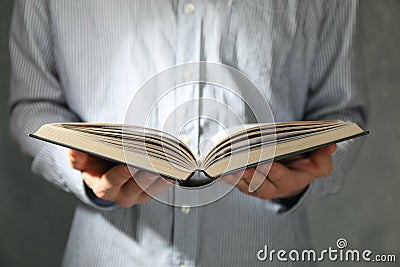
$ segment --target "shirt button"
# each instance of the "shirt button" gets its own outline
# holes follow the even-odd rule
[[[184,70],[183,77],[184,75],[184,80],[187,82],[192,80],[193,74],[191,71],[187,70],[185,72]]]
[[[191,14],[195,12],[195,6],[191,3],[187,4],[185,7],[185,11],[187,14]]]
[[[188,206],[182,206],[181,208],[181,212],[185,214],[189,214],[190,212],[190,207]]]
[[[180,137],[181,141],[186,145],[189,146],[191,142],[191,139],[189,135],[182,135],[184,136]]]

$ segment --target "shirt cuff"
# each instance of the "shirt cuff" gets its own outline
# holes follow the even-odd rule
[[[277,211],[278,214],[286,214],[295,212],[298,209],[303,206],[305,206],[305,203],[308,202],[311,197],[313,188],[314,186],[314,180],[306,189],[299,194],[295,196],[288,198],[284,198],[274,199],[270,200],[278,206]]]
[[[34,159],[31,167],[33,172],[42,176],[47,180],[67,192],[71,192],[83,202],[88,205],[101,210],[105,210],[112,209],[114,206],[98,204],[90,198],[84,184],[82,177],[81,172],[72,168],[69,164],[67,150],[66,148],[48,143],[44,144],[39,152]]]
[[[298,194],[294,196],[286,198],[280,198],[272,199],[272,201],[283,206],[285,210],[289,210],[290,209],[296,205],[307,190],[308,189],[308,185],[305,189]]]
[[[96,204],[96,205],[107,208],[108,207],[112,207],[116,205],[115,203],[111,201],[105,200],[98,198],[89,186],[84,182],[83,181],[86,194],[90,200]]]

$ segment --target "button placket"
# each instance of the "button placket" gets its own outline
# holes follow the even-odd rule
[[[178,13],[177,24],[177,29],[176,64],[180,64],[190,62],[200,61],[201,45],[201,3],[198,4],[197,1],[179,1],[177,8]],[[173,244],[174,249],[173,254],[173,266],[194,266],[198,248],[198,213],[197,209],[186,206],[174,207]],[[199,131],[195,128],[188,132],[182,133],[181,140],[188,145],[197,143],[195,139],[198,139]],[[190,95],[184,96],[193,99],[198,98],[198,91],[195,85],[187,85],[185,91]],[[197,77],[195,70],[189,69],[183,72],[183,82],[190,82],[195,77]],[[197,192],[193,192],[195,196]]]

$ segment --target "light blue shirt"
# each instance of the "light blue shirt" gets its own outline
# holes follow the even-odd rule
[[[122,122],[131,97],[145,80],[168,67],[185,62],[204,61],[223,63],[238,69],[250,77],[258,86],[268,100],[277,121],[333,119],[350,120],[364,126],[366,121],[362,71],[359,55],[357,1],[321,0],[298,1],[226,0],[222,1],[200,0],[189,1],[123,0],[16,0],[10,39],[12,70],[10,101],[12,135],[17,139],[22,150],[33,157],[32,170],[64,190],[73,193],[82,201],[77,207],[71,229],[63,264],[69,266],[263,266],[267,263],[258,261],[256,253],[266,245],[275,249],[306,248],[310,247],[305,209],[301,208],[315,196],[324,196],[339,191],[343,171],[350,165],[358,147],[355,141],[340,143],[334,157],[334,170],[332,175],[315,180],[294,204],[289,205],[248,196],[235,189],[217,202],[197,208],[177,208],[153,201],[127,209],[117,207],[107,208],[96,205],[87,195],[79,172],[69,167],[66,149],[27,138],[29,134],[35,132],[41,125],[54,122],[83,121]],[[300,262],[268,262],[269,266],[298,266]]]

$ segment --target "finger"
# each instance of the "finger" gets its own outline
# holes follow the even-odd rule
[[[264,199],[268,199],[268,200],[279,197],[280,195],[279,190],[274,183],[272,183],[269,179],[265,179],[259,187],[255,191],[251,193],[251,195]],[[264,174],[259,174],[262,175]]]
[[[146,171],[141,171],[134,175],[133,177],[136,182],[142,189],[142,190],[146,190],[148,188],[160,178],[160,176],[156,174],[151,173]]]
[[[269,180],[265,178],[264,174],[260,173],[256,173],[253,175],[259,175],[264,178],[264,179],[260,186],[255,190],[250,188],[249,184],[247,183],[246,179],[241,179],[236,186],[240,191],[249,195],[257,197],[264,199],[271,199],[275,198],[279,196],[279,192],[275,185]]]
[[[330,155],[332,155],[336,150],[337,149],[337,145],[336,144],[332,144],[330,145],[322,148],[319,150],[326,150],[324,151]]]
[[[217,179],[217,181],[222,182],[224,182],[228,184],[235,185],[238,180],[233,174],[228,175],[222,176]],[[240,177],[239,178],[240,180]]]
[[[134,179],[129,179],[121,188],[119,194],[116,196],[115,201],[119,206],[124,207],[130,207],[135,204],[137,199],[142,192],[143,192],[142,188],[138,185]]]
[[[138,169],[130,168],[132,176],[134,176],[130,179],[121,187],[120,194],[122,198],[128,198],[135,199],[146,189],[146,185],[144,184],[139,184],[138,181],[145,181],[145,179],[154,180],[153,176],[156,178],[160,177],[156,175],[145,171],[139,171]],[[147,184],[150,186],[150,183]]]
[[[316,150],[309,154],[309,156],[305,158],[299,158],[295,160],[291,160],[290,162],[283,163],[287,166],[292,169],[299,169],[299,170],[303,169],[302,166],[306,166],[311,163],[315,163],[312,161],[310,161],[310,159],[314,159],[316,157],[323,156],[323,157],[327,156],[331,156],[335,151],[337,147],[336,144],[333,144],[323,148]]]
[[[70,165],[74,168],[80,170],[80,169],[89,156],[88,154],[75,150],[72,149],[68,149],[68,157]]]
[[[243,182],[246,184],[246,191],[248,194],[249,190],[249,184],[253,176],[256,171],[254,168],[250,168],[248,169],[247,169],[242,172],[241,171],[241,175],[239,182]],[[244,183],[240,183],[242,184]]]
[[[252,177],[244,177],[244,180],[249,184],[249,188],[248,190],[250,194],[261,197],[265,199],[269,199],[276,195],[278,190],[277,185],[272,182],[264,173],[259,171],[258,172],[257,168]],[[270,166],[267,167],[271,167],[271,164]],[[265,169],[262,170],[265,171]]]
[[[75,169],[82,171],[87,171],[89,170],[101,173],[105,172],[111,168],[115,164],[109,161],[101,159],[97,157],[93,157],[85,153],[78,151],[70,149],[68,155],[69,161],[71,166]]]
[[[124,185],[131,177],[131,173],[126,165],[117,165],[102,175],[98,183],[96,183],[92,189],[96,196],[102,199],[111,200],[115,200],[116,196],[120,193],[122,185]]]
[[[264,163],[266,164],[261,164],[256,167],[256,170],[260,172],[266,176],[267,176],[269,172],[272,165],[272,163]]]
[[[331,156],[335,150],[336,147],[332,146],[329,146],[322,149],[317,150],[312,153],[309,158],[315,167],[315,171],[313,174],[317,176],[326,176],[330,174],[333,168],[333,164]]]
[[[253,174],[252,176],[244,176],[243,178],[249,185],[249,192],[252,193],[258,189],[263,183],[266,179],[266,175],[256,170]]]
[[[286,175],[285,176],[278,178],[275,176],[268,176],[271,181],[276,185],[278,192],[277,191],[278,197],[288,197],[296,195],[305,189],[309,185],[312,180],[317,178],[318,176],[313,175],[313,172],[315,172],[315,167],[309,158],[302,159],[296,160],[282,166],[290,171],[281,171],[282,175]],[[280,172],[274,169],[275,174]],[[277,165],[277,166],[273,168],[280,168],[281,166]]]
[[[139,194],[143,192],[143,190],[137,183],[134,179],[129,179],[121,188],[120,192],[119,193],[119,197],[124,198],[136,198]]]
[[[223,176],[219,178],[218,177],[218,181],[226,182],[227,183],[232,185],[236,185],[243,175],[244,174],[244,170],[243,170],[235,173]]]
[[[122,188],[116,199],[116,203],[122,207],[130,207],[136,204],[140,204],[145,202],[152,198],[173,185],[173,183],[165,180],[164,178],[159,177],[156,182],[153,183],[150,188],[145,191],[137,183],[134,179],[130,179]]]
[[[99,183],[100,179],[100,178],[98,175],[97,177],[87,172],[82,172],[82,178],[88,187],[92,189]]]
[[[249,186],[247,182],[243,179],[241,179],[236,183],[236,187],[242,192],[246,194],[249,194]]]
[[[257,190],[262,184],[267,177],[267,175],[268,175],[272,165],[272,163],[265,163],[267,164],[262,164],[257,166],[256,170],[256,174],[258,175],[254,175],[253,178],[249,184],[250,188],[250,191],[253,192]]]
[[[84,171],[90,171],[100,173],[104,173],[108,171],[113,167],[117,165],[113,162],[109,161],[94,157],[89,156],[89,157],[85,163],[86,164],[79,169],[79,170]]]
[[[253,179],[250,181],[249,186],[249,190],[251,193],[254,192],[260,188],[266,180],[268,180],[266,175],[265,174],[258,171],[255,171],[257,172],[253,175]]]
[[[68,155],[69,157],[78,158],[87,156],[89,154],[76,150],[72,149],[68,149]]]
[[[286,164],[284,165],[288,168],[293,171],[305,172],[309,173],[314,172],[315,167],[313,163],[310,159],[311,158],[302,158],[304,159],[299,159]]]
[[[138,169],[130,169],[125,165],[121,164],[115,166],[105,173],[103,175],[101,180],[110,185],[111,186],[121,186],[126,183],[129,179],[139,171]]]
[[[285,178],[292,177],[293,175],[292,171],[287,167],[285,165],[278,162],[274,162],[271,166],[271,167],[268,174],[268,179],[279,188],[282,184],[286,182],[285,179]]]
[[[254,168],[248,168],[250,169],[246,169],[242,174],[242,178],[246,178],[250,177],[251,178],[256,171],[256,169]]]
[[[308,172],[300,171],[294,171],[283,164],[275,162],[271,167],[270,173],[268,175],[268,180],[274,185],[276,189],[275,193],[275,197],[285,197],[293,195],[303,190],[315,177]],[[300,160],[296,160],[299,165],[302,161],[311,166],[309,159],[304,159]],[[304,166],[301,167],[304,168]]]
[[[161,177],[160,177],[153,183],[140,195],[138,200],[141,201],[140,197],[141,198],[143,194],[149,195],[151,197],[155,197],[164,191],[170,188],[174,185],[174,183],[165,179]]]

